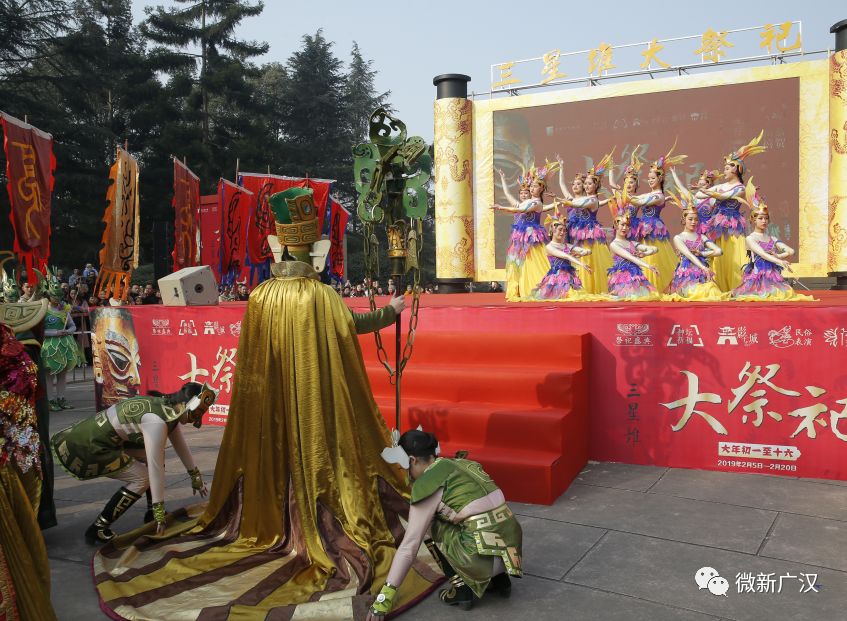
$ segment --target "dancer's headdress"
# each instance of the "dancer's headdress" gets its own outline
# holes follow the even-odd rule
[[[624,223],[631,226],[631,215],[628,210],[615,217],[614,222],[614,226],[617,227],[620,223]]]
[[[53,298],[62,299],[64,296],[64,292],[61,286],[61,282],[58,276],[58,272],[56,267],[48,267],[44,289],[45,295],[49,298]]]
[[[547,175],[559,171],[559,164],[556,160],[555,162],[545,161],[545,165],[540,169],[533,165],[520,179],[521,181],[521,187],[530,187],[534,182],[539,181],[546,187],[546,179]]]
[[[756,216],[763,214],[769,217],[768,207],[763,198],[758,192],[758,188],[752,184],[753,177],[751,176],[745,188],[745,194],[746,202],[750,208],[750,217],[751,221],[755,219]]]
[[[676,170],[672,168],[671,173],[675,182],[676,188],[679,193],[678,195],[670,190],[665,190],[672,201],[681,208],[683,220],[688,213],[693,213],[699,216],[696,207],[696,200],[691,192],[682,182],[677,174]]]
[[[585,178],[592,177],[598,184],[605,172],[613,166],[612,156],[617,147],[615,147],[596,164],[589,169],[585,174]]]
[[[566,220],[558,215],[547,215],[544,221],[544,227],[548,230],[552,230],[553,225],[561,225],[566,227]]]
[[[727,155],[725,159],[726,162],[736,164],[739,173],[743,173],[744,169],[744,161],[747,157],[766,151],[766,146],[759,146],[763,136],[763,130],[761,130],[759,135],[748,143]]]
[[[720,177],[720,172],[715,169],[708,170],[710,169],[704,169],[700,176],[702,178],[708,181],[713,181],[719,177]]]
[[[650,171],[655,173],[658,177],[663,177],[667,168],[682,163],[687,157],[687,155],[672,155],[677,143],[676,139],[673,145],[666,155],[662,156],[657,160],[651,164]]]
[[[639,143],[632,151],[629,165],[627,165],[624,171],[624,181],[627,178],[634,178],[637,182],[642,164],[638,157],[638,152],[641,146]]]

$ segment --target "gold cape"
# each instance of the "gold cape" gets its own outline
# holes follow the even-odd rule
[[[384,583],[408,516],[409,488],[401,470],[382,461],[380,452],[391,444],[390,435],[374,401],[364,366],[352,315],[335,291],[311,278],[273,270],[276,275],[252,292],[241,328],[237,368],[227,427],[221,444],[209,502],[182,512],[183,517],[203,513],[196,519],[179,522],[179,512],[172,515],[164,537],[151,536],[153,525],[119,538],[102,548],[94,557],[94,580],[104,606],[121,618],[160,620],[298,618],[364,619],[371,602]],[[398,590],[397,613],[427,595],[444,577],[423,545],[411,572]]]

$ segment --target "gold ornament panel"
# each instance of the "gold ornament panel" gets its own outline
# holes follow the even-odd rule
[[[629,82],[475,101],[473,105],[473,129],[475,140],[474,172],[476,187],[474,202],[476,281],[505,280],[505,270],[495,268],[495,242],[494,215],[490,208],[494,200],[494,112],[531,107],[625,96],[790,78],[800,78],[799,135],[799,206],[800,212],[799,249],[804,261],[791,265],[795,276],[825,276],[827,272],[828,238],[828,210],[833,209],[824,176],[829,168],[829,152],[830,104],[828,96],[829,61],[820,60],[708,73],[698,75]],[[840,167],[845,177],[839,205],[837,222],[847,248],[847,164]],[[847,147],[847,127],[844,126],[843,142]],[[841,123],[847,122],[847,107]],[[842,95],[846,91],[842,83]]]
[[[828,146],[829,166],[829,184],[827,228],[828,236],[828,257],[827,267],[830,272],[847,272],[847,49],[832,54],[829,65],[829,142]]]
[[[435,130],[434,139],[434,172],[433,177],[436,189],[435,200],[436,251],[436,278],[474,278],[473,176],[472,102],[461,98],[447,98],[434,101]]]

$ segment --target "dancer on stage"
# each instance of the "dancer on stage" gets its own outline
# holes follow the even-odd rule
[[[70,475],[80,480],[87,480],[103,476],[121,481],[126,484],[113,495],[95,521],[85,532],[85,540],[92,545],[109,541],[116,536],[110,527],[123,514],[149,489],[152,502],[149,510],[160,534],[165,528],[164,491],[165,487],[164,454],[167,443],[171,444],[188,472],[194,492],[205,497],[207,490],[181,430],[181,425],[191,422],[199,428],[202,423],[202,415],[214,401],[217,393],[207,385],[188,381],[179,391],[169,394],[154,394],[129,398],[54,435],[50,442],[58,461]]]
[[[714,274],[708,264],[709,259],[722,253],[720,248],[699,231],[699,217],[696,199],[680,181],[675,171],[672,171],[680,194],[678,196],[669,191],[669,198],[682,209],[683,231],[674,237],[673,244],[680,256],[679,262],[675,270],[665,298],[671,301],[717,301],[727,298],[726,294],[721,292],[714,281]]]
[[[688,156],[672,154],[676,146],[676,141],[668,153],[651,164],[647,179],[650,192],[641,195],[633,196],[629,199],[632,204],[641,208],[642,214],[634,237],[639,242],[656,248],[656,252],[645,256],[646,263],[658,269],[647,272],[646,277],[658,291],[664,291],[672,279],[676,258],[667,227],[662,218],[661,213],[665,205],[664,182],[666,173],[669,168],[682,162]]]
[[[50,597],[51,574],[45,544],[36,518],[41,482],[40,443],[37,428],[35,404],[37,392],[37,368],[9,327],[0,322],[0,619],[56,620]]]
[[[188,508],[188,519],[171,516],[165,536],[151,547],[148,536],[118,538],[94,555],[93,573],[104,607],[125,618],[170,619],[177,608],[181,619],[349,618],[362,621],[387,577],[408,516],[409,485],[400,469],[380,459],[381,450],[391,444],[391,436],[375,402],[362,357],[358,335],[393,325],[405,302],[398,296],[387,306],[371,313],[353,314],[333,288],[320,282],[316,263],[323,268],[329,244],[318,242],[317,211],[310,189],[293,188],[270,197],[280,242],[290,244],[280,250],[276,236],[267,237],[277,262],[271,266],[273,276],[251,291],[241,326],[238,359],[226,428],[221,443],[208,504]],[[414,561],[394,600],[398,612],[420,600],[443,578],[433,557],[424,550]]]
[[[609,205],[613,223],[615,218],[626,213],[630,215],[630,227],[629,239],[636,240],[636,236],[640,222],[638,215],[639,207],[635,205],[629,200],[624,201],[623,196],[631,197],[637,194],[639,183],[639,176],[642,164],[637,155],[642,145],[638,144],[632,151],[629,165],[625,168],[622,188],[615,183],[613,173],[614,167],[610,168],[610,187],[618,192],[613,193],[613,199],[609,201]],[[620,193],[621,189],[625,194]]]
[[[546,223],[550,229],[551,240],[546,247],[550,263],[550,268],[547,274],[529,296],[529,300],[539,301],[570,300],[584,300],[586,295],[581,292],[582,284],[576,273],[574,265],[579,267],[591,274],[591,268],[576,257],[585,257],[591,250],[568,245],[566,241],[566,224],[558,217],[548,216]]]
[[[583,182],[585,196],[571,199],[558,199],[558,204],[570,208],[568,216],[568,237],[572,243],[591,252],[586,257],[585,264],[591,267],[591,272],[577,266],[577,275],[582,283],[586,293],[599,294],[607,292],[606,271],[613,263],[606,242],[606,233],[597,219],[597,212],[601,204],[597,194],[601,185],[602,176],[612,165],[612,153],[610,152],[586,173]]]
[[[48,271],[46,292],[49,304],[45,322],[45,337],[42,348],[41,357],[50,375],[48,379],[48,388],[53,387],[53,378],[55,378],[55,387],[53,391],[53,398],[49,400],[50,410],[55,411],[74,408],[65,398],[67,372],[78,366],[83,366],[85,361],[75,337],[76,326],[71,316],[71,306],[63,300],[61,285],[53,270]]]
[[[543,196],[547,187],[545,179],[547,175],[558,169],[558,163],[548,163],[540,170],[534,166],[520,178],[521,196],[525,196],[524,190],[528,191],[530,197],[511,207],[494,204],[492,209],[516,214],[507,251],[506,270],[506,300],[515,301],[528,296],[545,275],[549,267],[544,245],[549,241],[546,232],[541,224],[541,213],[554,209],[554,205],[544,206]]]
[[[713,265],[716,283],[723,292],[731,292],[741,284],[742,276],[742,268],[746,262],[747,246],[745,239],[745,221],[740,211],[741,203],[745,189],[743,182],[743,177],[745,170],[745,159],[752,155],[765,151],[767,147],[759,145],[763,136],[763,131],[747,144],[732,152],[725,158],[724,173],[725,183],[703,190],[703,193],[715,199],[716,203],[710,223],[712,238],[722,251],[722,255],[715,258]]]
[[[411,505],[406,533],[391,566],[387,579],[372,606],[369,621],[392,612],[397,586],[402,583],[430,527],[435,552],[451,584],[440,592],[440,598],[446,604],[468,610],[489,590],[507,598],[511,592],[511,576],[522,577],[522,529],[506,502],[502,492],[478,463],[462,458],[450,459],[439,457],[438,442],[434,435],[418,430],[409,430],[401,436],[397,445],[383,452],[386,459],[407,469],[412,482]]]
[[[753,184],[751,176],[745,189],[746,201],[751,210],[750,215],[754,230],[746,239],[748,261],[742,268],[742,283],[732,291],[732,299],[742,301],[815,301],[812,296],[796,293],[781,275],[783,270],[791,270],[790,264],[786,259],[794,255],[795,251],[776,238],[768,234],[769,214],[767,206]]]
[[[610,296],[616,300],[641,301],[658,300],[660,296],[655,287],[645,276],[642,270],[646,270],[655,274],[658,268],[642,260],[658,252],[656,247],[637,243],[627,238],[630,228],[629,216],[625,214],[615,219],[615,228],[616,236],[609,247],[614,257],[614,264],[607,270],[608,278],[608,288]]]
[[[720,173],[716,170],[704,170],[698,179],[696,191],[694,195],[699,221],[697,232],[714,241],[714,235],[711,224],[711,220],[715,207],[715,199],[706,194],[705,191],[713,186]],[[679,188],[683,187],[679,184]]]

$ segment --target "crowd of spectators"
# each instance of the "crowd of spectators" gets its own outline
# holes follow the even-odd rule
[[[66,276],[63,270],[58,270],[57,274],[65,294],[64,298],[75,313],[86,313],[92,307],[115,305],[118,301],[110,299],[109,292],[101,290],[96,296],[94,292],[98,271],[90,262],[82,269],[73,269],[72,273]],[[162,304],[161,293],[152,282],[144,285],[136,284],[131,286],[127,299],[123,304],[130,305]],[[219,302],[246,301],[249,297],[250,289],[246,283],[236,283],[229,285],[219,285]],[[349,280],[343,282],[335,281],[331,285],[343,297],[366,297],[369,287],[367,279],[355,283]],[[395,280],[389,276],[385,281],[373,280],[370,286],[375,296],[393,296],[397,294]],[[503,288],[500,282],[493,281],[489,283],[470,283],[466,289],[471,292],[502,292]],[[32,284],[25,281],[21,282],[22,301],[26,301],[32,296],[33,290]],[[422,294],[438,293],[438,284],[430,282],[420,288]],[[406,284],[404,294],[412,294],[412,284]]]

